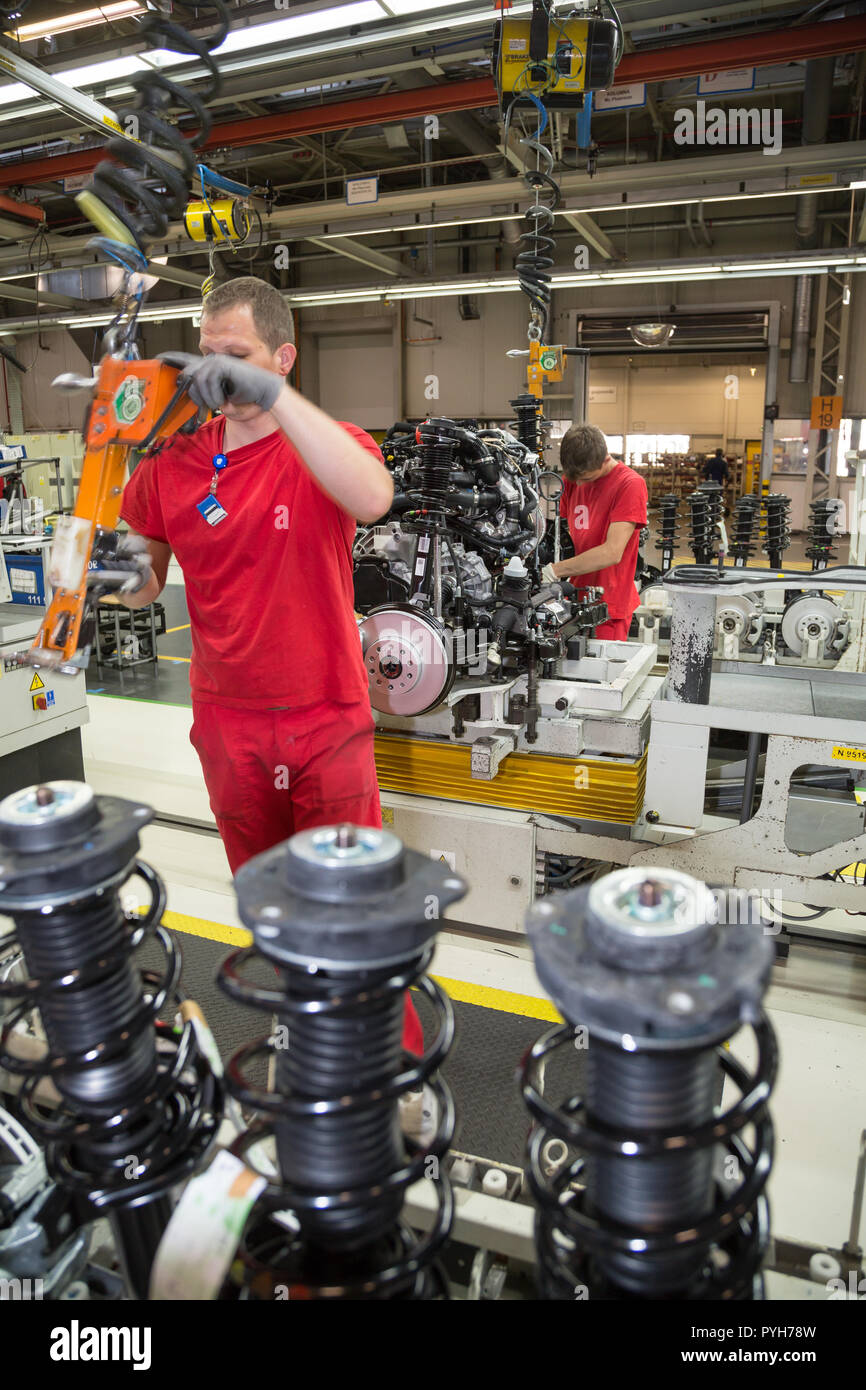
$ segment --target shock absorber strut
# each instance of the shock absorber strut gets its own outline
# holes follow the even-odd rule
[[[776,569],[781,567],[783,554],[790,544],[789,516],[791,505],[791,498],[785,494],[771,493],[765,498],[766,532],[763,549],[767,553],[770,567]]]
[[[434,1258],[450,1230],[454,1198],[439,1164],[453,1134],[454,1108],[448,1086],[435,1074],[453,1038],[453,1011],[447,996],[423,973],[431,957],[438,920],[444,908],[464,895],[467,885],[446,866],[407,849],[388,831],[344,825],[305,831],[244,865],[235,879],[241,918],[254,934],[255,946],[235,953],[224,964],[219,983],[232,999],[274,1012],[280,1025],[273,1040],[259,1039],[238,1051],[227,1069],[229,1089],[242,1102],[270,1118],[251,1127],[234,1145],[239,1156],[272,1131],[280,1175],[260,1200],[241,1250],[246,1285],[257,1289],[286,1285],[304,1297],[419,1299],[439,1296],[447,1286]],[[405,990],[414,982],[437,1011],[437,1035],[422,1058],[403,1052],[401,1044]],[[438,1124],[424,1147],[402,1138],[398,1122],[398,1098],[426,1086],[438,1105]],[[400,1219],[404,1190],[420,1177],[432,1177],[440,1199],[433,1227],[419,1243]],[[250,1060],[268,1053],[276,1058],[275,1091],[263,1092],[245,1078]],[[272,989],[257,988],[244,977],[245,965],[257,951],[274,966],[280,983]],[[293,1211],[299,1227],[296,1237],[268,1219],[267,1211]]]
[[[833,539],[837,533],[836,528],[837,515],[842,505],[839,499],[829,498],[813,501],[810,505],[809,534],[810,543],[805,552],[807,558],[811,559],[813,573],[824,569],[837,557],[833,545]]]
[[[179,1035],[155,1017],[177,993],[181,959],[170,936],[159,924],[165,907],[165,890],[155,871],[136,859],[141,828],[153,817],[150,808],[114,797],[98,797],[82,782],[56,781],[14,793],[0,804],[0,887],[4,912],[12,917],[30,980],[0,985],[0,996],[19,998],[0,1034],[0,1065],[23,1078],[19,1101],[26,1121],[45,1144],[48,1169],[57,1183],[110,1219],[131,1295],[145,1299],[153,1257],[171,1211],[170,1189],[188,1177],[204,1159],[216,1134],[222,1111],[222,1089],[198,1047],[191,1021]],[[10,1041],[15,1026],[37,1007],[48,1043],[45,1059],[21,1058]],[[152,900],[144,916],[123,911],[119,897],[121,886],[135,874],[147,884]],[[152,933],[165,953],[164,974],[140,974],[131,957],[136,949]],[[48,1075],[62,1098],[58,1109],[49,1119],[33,1097],[38,1083]]]
[[[537,972],[567,1023],[549,1030],[530,1050],[524,1068],[523,1096],[537,1123],[530,1140],[530,1182],[538,1204],[536,1231],[541,1296],[574,1299],[577,1285],[602,1298],[745,1299],[763,1296],[760,1268],[769,1233],[768,1207],[763,1192],[772,1161],[772,1129],[766,1106],[777,1066],[774,1034],[760,1006],[774,956],[771,940],[741,911],[720,913],[718,897],[697,881],[671,869],[621,869],[552,903],[538,902],[526,919]],[[540,1079],[548,1056],[562,1046],[586,1047],[585,1098],[575,1094],[558,1110],[542,1095]],[[720,1045],[744,1023],[755,1029],[759,1060],[753,1076]],[[551,1179],[545,1174],[541,1155],[551,1134],[570,1147],[570,1158]],[[723,1114],[716,1114],[723,1076],[736,1083],[741,1097]],[[741,1136],[747,1125],[754,1126],[751,1149]]]
[[[734,565],[746,566],[756,547],[758,525],[760,516],[761,499],[756,494],[745,494],[738,499],[735,505],[730,548],[730,552]]]
[[[697,565],[711,565],[718,556],[719,540],[718,524],[722,515],[722,490],[719,484],[712,482],[701,483],[689,496],[690,518],[691,525],[690,542]]]
[[[676,494],[666,494],[659,499],[660,517],[659,521],[660,537],[656,544],[656,548],[661,551],[662,563],[662,572],[665,573],[672,567],[677,544],[679,539],[679,521],[678,517],[679,499]]]

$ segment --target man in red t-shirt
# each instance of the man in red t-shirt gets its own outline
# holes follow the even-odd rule
[[[277,289],[254,277],[242,277],[218,287],[207,297],[200,328],[201,355],[164,354],[183,369],[193,401],[221,412],[191,435],[178,435],[146,456],[134,471],[124,493],[121,514],[149,558],[138,591],[120,597],[129,608],[141,608],[161,593],[172,553],[183,571],[191,626],[192,742],[199,756],[212,807],[233,873],[247,860],[303,829],[340,822],[382,826],[373,745],[374,727],[353,604],[352,549],[357,521],[374,522],[390,508],[394,487],[375,440],[353,424],[337,423],[286,382],[296,358],[291,312]],[[421,1027],[408,998],[404,1045],[416,1053],[422,1051]]]
[[[546,582],[567,579],[578,587],[601,587],[610,618],[596,629],[596,637],[625,641],[638,599],[634,578],[637,564],[640,529],[647,524],[647,489],[644,480],[624,463],[611,458],[603,432],[592,425],[574,425],[562,438],[560,456],[564,482],[559,514],[566,519],[576,555],[544,567],[543,577]]]

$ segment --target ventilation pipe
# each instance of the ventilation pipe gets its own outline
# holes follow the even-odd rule
[[[803,102],[802,143],[808,145],[823,143],[827,134],[832,93],[835,57],[812,59],[807,62]],[[810,338],[813,277],[807,275],[797,278],[793,305],[789,382],[802,383],[807,380]],[[818,244],[818,194],[808,194],[798,199],[795,221],[795,240],[798,249],[812,249]]]

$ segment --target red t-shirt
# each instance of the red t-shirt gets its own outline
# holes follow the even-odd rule
[[[357,522],[321,489],[281,430],[255,443],[229,452],[217,487],[217,499],[228,515],[212,526],[196,508],[207,497],[213,474],[213,456],[221,452],[225,418],[218,415],[191,435],[178,437],[137,465],[125,489],[120,515],[136,533],[169,544],[183,571],[192,635],[191,689],[195,700],[240,708],[301,708],[325,701],[351,702],[367,698],[367,682],[353,609],[352,550]],[[381,461],[382,456],[374,440],[359,427],[341,422],[348,433]]]
[[[635,527],[619,563],[598,571],[574,576],[571,582],[578,587],[602,587],[611,619],[629,619],[640,601],[634,581],[639,547],[639,531],[647,522],[647,489],[644,480],[625,463],[619,461],[607,475],[589,482],[579,483],[564,480],[559,514],[566,519],[576,555],[604,544],[610,524],[617,522],[633,522]]]

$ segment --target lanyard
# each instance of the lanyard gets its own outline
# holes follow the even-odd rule
[[[220,453],[213,456],[212,462],[214,470],[214,474],[210,486],[209,491],[212,496],[216,496],[218,482],[221,474],[229,464],[225,454]]]
[[[229,463],[225,454],[216,454],[212,460],[214,471],[208,494],[202,501],[196,504],[196,508],[209,525],[213,526],[225,519],[228,514],[216,497],[217,487],[220,476]]]

